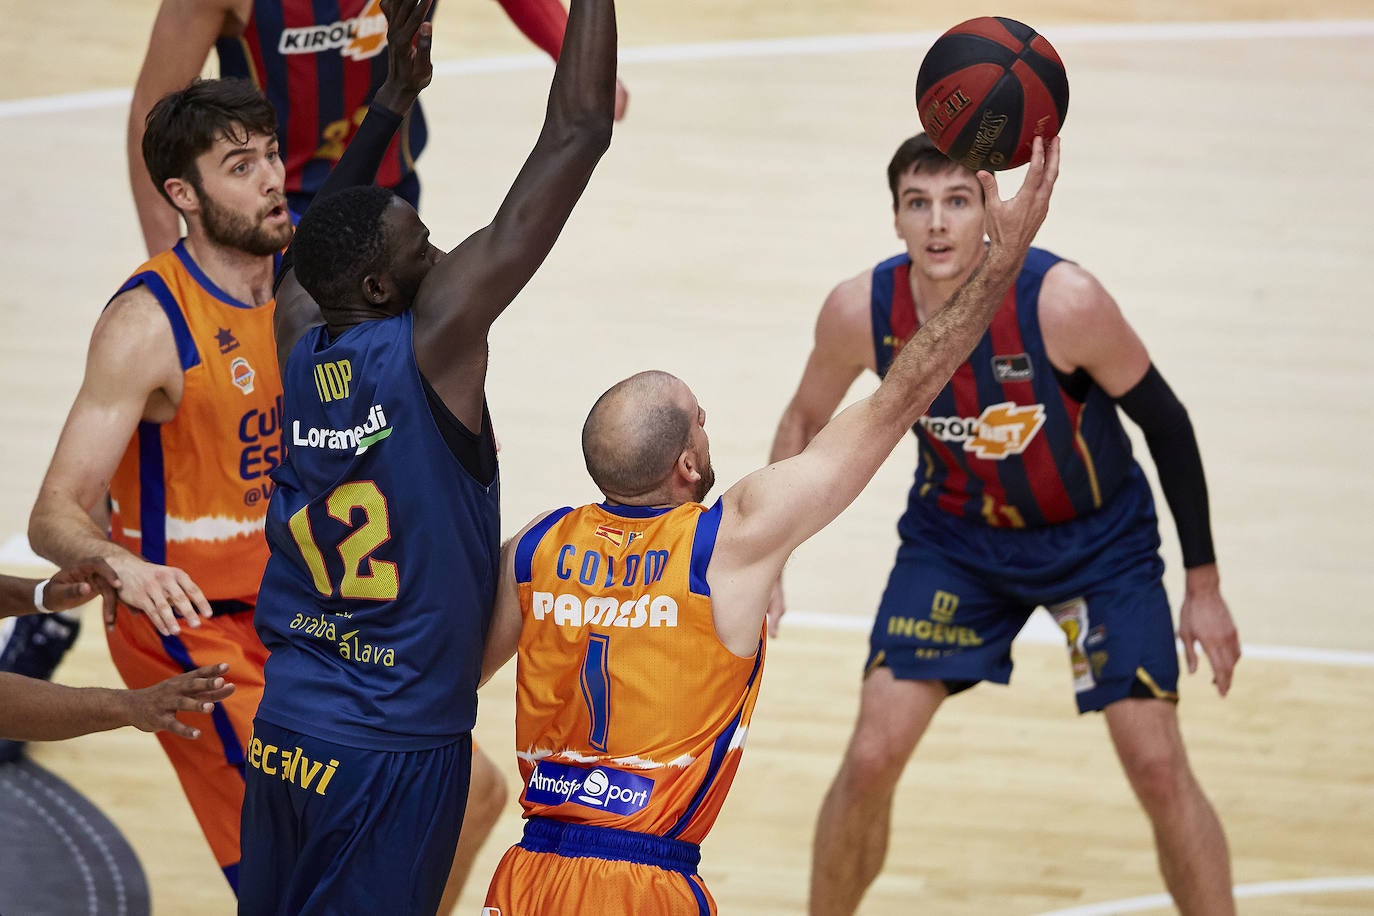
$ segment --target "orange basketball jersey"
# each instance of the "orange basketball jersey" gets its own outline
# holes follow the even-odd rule
[[[171,324],[184,376],[184,389],[173,421],[162,424],[141,422],[111,481],[111,539],[152,562],[178,567],[187,572],[210,600],[254,603],[268,554],[263,525],[271,487],[268,476],[281,459],[281,389],[273,332],[274,302],[254,307],[235,300],[217,287],[192,259],[183,242],[146,262],[118,291],[144,286],[155,296]]]
[[[752,657],[739,657],[724,647],[717,636],[706,577],[721,516],[720,502],[709,509],[696,502],[669,509],[595,505],[555,511],[528,532],[516,547],[515,569],[523,620],[518,649],[516,738],[526,815],[645,833],[697,844],[712,827],[736,772],[759,688],[764,642]]]

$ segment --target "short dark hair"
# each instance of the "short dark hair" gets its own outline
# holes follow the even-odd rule
[[[169,177],[186,179],[199,190],[200,178],[195,159],[213,147],[217,139],[224,137],[235,143],[246,143],[250,134],[275,135],[278,120],[271,104],[247,79],[202,79],[198,78],[180,90],[167,94],[156,103],[146,118],[142,146],[143,159],[154,184],[165,199],[172,203],[163,185]]]
[[[887,168],[888,183],[891,192],[894,209],[899,205],[898,188],[901,176],[914,166],[917,172],[924,170],[939,172],[955,169],[965,169],[962,165],[941,153],[927,134],[921,133],[908,139],[901,144],[893,156]]]
[[[396,197],[390,190],[370,185],[351,187],[313,201],[299,222],[291,244],[291,250],[297,281],[326,312],[343,304],[359,289],[364,277],[384,270],[389,256],[389,242],[382,219],[384,212]]]

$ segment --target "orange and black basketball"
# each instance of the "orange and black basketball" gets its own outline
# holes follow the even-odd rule
[[[1028,25],[1005,17],[980,17],[963,22],[944,33],[927,52],[918,74],[915,92],[921,124],[939,150],[972,170],[1015,168],[1030,161],[1033,137],[1053,138],[1060,131],[1067,111],[1069,91],[1063,63],[1051,44]]]

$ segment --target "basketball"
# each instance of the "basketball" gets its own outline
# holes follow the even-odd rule
[[[1063,62],[1048,41],[1029,26],[1005,17],[978,17],[950,28],[932,45],[921,64],[915,86],[920,123],[938,149],[967,168],[995,170],[1014,168],[1030,161],[1034,136],[1050,139],[1060,133],[1068,107],[1069,89]]]

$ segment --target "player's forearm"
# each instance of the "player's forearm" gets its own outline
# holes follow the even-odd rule
[[[509,18],[526,37],[556,61],[559,57],[568,20],[568,13],[558,0],[498,0]]]
[[[922,326],[896,357],[882,384],[872,397],[874,406],[897,427],[904,430],[915,422],[948,382],[957,367],[967,359],[1000,306],[1008,288],[1018,274],[1026,254],[1026,247],[1008,250],[994,245],[976,270],[935,317]]]
[[[101,688],[74,688],[0,671],[0,737],[23,741],[46,740],[62,740],[94,732],[108,730],[131,724],[126,691]]]
[[[571,129],[597,147],[593,163],[608,145],[613,122],[617,55],[617,34],[614,1],[610,0],[572,0],[567,26],[551,89],[545,128]]]
[[[162,197],[153,183],[143,159],[141,147],[144,120],[148,108],[135,105],[130,112],[127,137],[128,170],[131,190],[147,252],[151,256],[171,248],[180,238],[180,223],[178,214]]]
[[[110,541],[105,532],[99,529],[86,511],[75,501],[52,492],[43,492],[30,515],[28,534],[31,548],[39,555],[60,567],[65,567],[90,557],[111,558],[126,555],[130,552]]]
[[[4,575],[0,575],[0,618],[26,615],[38,612],[34,602],[34,591],[40,580]]]

